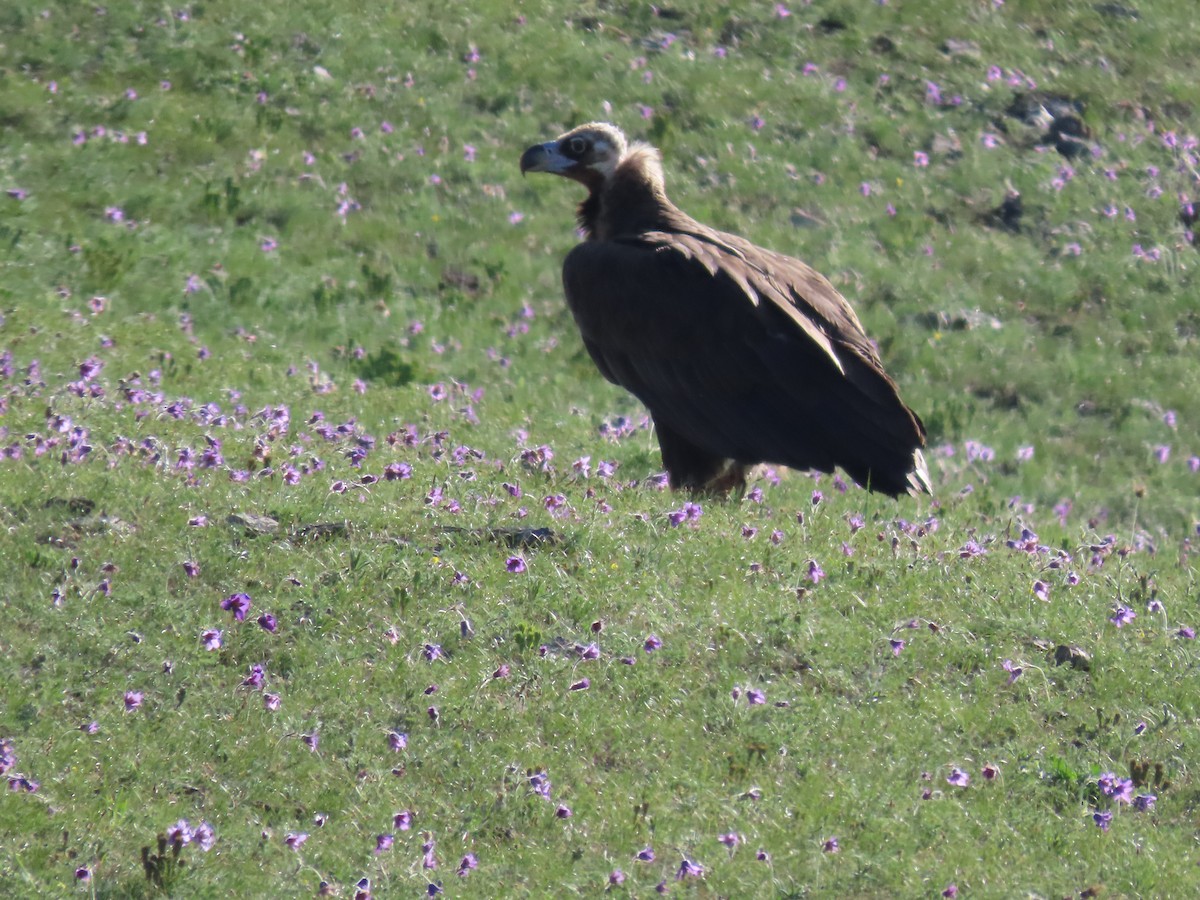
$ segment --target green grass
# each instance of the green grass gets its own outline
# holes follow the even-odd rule
[[[0,11],[0,292],[2,379],[0,486],[0,737],[14,757],[0,801],[0,892],[7,896],[312,896],[324,880],[349,898],[365,876],[377,896],[421,896],[432,881],[458,897],[600,894],[617,868],[627,877],[612,893],[648,897],[659,882],[697,896],[939,896],[1068,896],[1101,884],[1113,896],[1189,896],[1197,890],[1197,646],[1178,631],[1200,623],[1194,553],[1200,509],[1196,254],[1180,218],[1181,197],[1197,200],[1195,16],[1185,4],[1143,1],[1132,11],[1083,3],[794,4],[785,18],[769,3],[629,5],[262,4],[81,6],[17,1]],[[761,502],[705,503],[699,520],[672,528],[667,515],[685,501],[655,487],[659,452],[636,403],[593,370],[560,296],[559,262],[573,243],[574,186],[517,175],[521,150],[588,119],[608,119],[663,148],[671,197],[698,218],[811,261],[850,297],[908,401],[927,422],[936,500],[888,500],[794,472],[760,482]],[[1028,86],[1079,101],[1095,154],[1071,160],[1037,145],[1043,131],[1007,113]],[[216,842],[148,875],[141,854],[179,819],[212,824]],[[1141,812],[1103,793],[1104,772],[1132,778],[1155,807]],[[1025,212],[1016,234],[988,223],[1009,187],[1021,192]],[[552,528],[553,541],[514,549],[518,529]],[[245,622],[219,605],[238,591],[252,597]],[[249,513],[279,523],[262,534],[230,520]],[[674,881],[683,857],[703,865],[704,876]],[[1121,629],[1109,621],[1119,605],[1138,615]],[[262,689],[241,684],[256,664],[266,671]],[[623,417],[633,425],[614,439],[601,429]],[[552,784],[547,800],[529,782],[541,771]],[[219,650],[201,646],[207,629],[223,631]],[[1010,547],[1035,531],[1032,553]],[[467,852],[479,868],[455,876]]]

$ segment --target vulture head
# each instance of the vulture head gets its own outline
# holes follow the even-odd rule
[[[523,153],[520,162],[521,172],[545,172],[565,176],[594,189],[611,177],[628,153],[628,144],[623,133],[615,126],[605,123],[589,123],[577,127],[551,141],[532,146]]]

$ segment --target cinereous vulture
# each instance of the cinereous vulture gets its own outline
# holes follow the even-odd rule
[[[618,127],[591,122],[523,152],[521,172],[547,172],[573,179],[589,190],[577,213],[584,240],[567,254],[563,268],[565,295],[589,353],[604,377],[634,394],[651,412],[672,488],[721,494],[744,491],[747,470],[762,462],[830,472],[839,466],[861,485],[891,495],[932,491],[921,449],[925,434],[921,419],[903,403],[853,310],[830,282],[803,262],[701,224],[675,207],[666,196],[660,154],[646,143],[629,143]]]

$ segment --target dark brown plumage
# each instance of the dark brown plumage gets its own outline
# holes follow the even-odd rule
[[[590,192],[579,208],[579,225],[587,238],[567,255],[562,272],[566,298],[590,354],[605,378],[629,390],[647,406],[654,421],[672,488],[721,493],[744,489],[747,469],[764,462],[831,472],[838,465],[863,486],[892,495],[932,490],[922,454],[925,430],[919,418],[903,403],[851,307],[828,280],[802,262],[700,224],[675,207],[666,197],[659,153],[647,144],[632,144],[612,125],[592,122],[524,151],[520,169],[564,175],[583,184]]]

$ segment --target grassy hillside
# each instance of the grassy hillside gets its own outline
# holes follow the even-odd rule
[[[703,896],[950,896],[1189,895],[1197,889],[1196,542],[1200,508],[1200,316],[1196,283],[1198,25],[1188,4],[1063,2],[526,4],[33,4],[15,0],[0,11],[0,402],[0,771],[0,893],[15,896],[303,896],[317,894],[505,896],[668,890]],[[832,477],[769,471],[742,502],[688,502],[663,489],[657,444],[637,403],[594,371],[561,298],[559,264],[573,243],[578,186],[517,173],[521,150],[595,118],[662,148],[671,198],[696,218],[812,262],[850,298],[906,399],[927,422],[935,498],[886,500]]]

